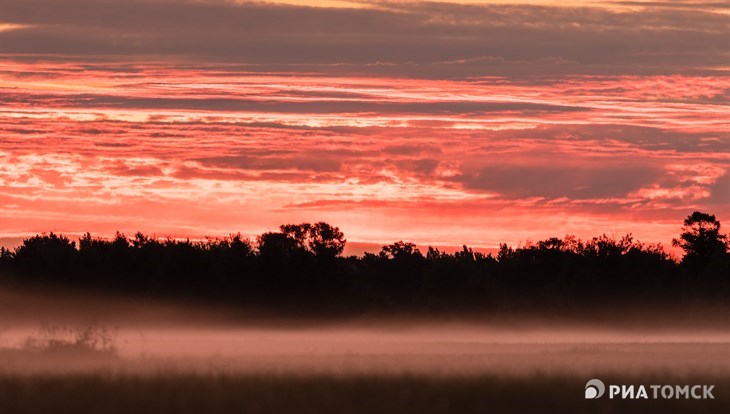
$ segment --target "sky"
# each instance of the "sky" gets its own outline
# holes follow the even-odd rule
[[[401,239],[421,245],[495,247],[502,242],[517,245],[570,233],[583,238],[630,233],[642,241],[668,244],[679,234],[682,219],[697,209],[730,221],[730,78],[729,1],[378,1],[74,0],[1,0],[0,5],[0,239],[6,246],[38,232],[111,236],[117,231],[197,238],[240,232],[251,237],[286,223],[325,221],[342,229],[352,246],[376,246]]]

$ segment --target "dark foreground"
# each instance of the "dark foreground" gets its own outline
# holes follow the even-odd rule
[[[584,395],[585,378],[535,375],[521,378],[492,376],[460,377],[420,376],[380,376],[376,375],[334,376],[330,375],[300,376],[255,375],[211,376],[188,374],[153,376],[118,376],[99,374],[81,374],[60,376],[0,376],[0,412],[5,413],[240,413],[511,413],[614,413],[730,413],[730,378],[669,378],[665,376],[615,377],[602,378],[606,383],[633,384],[687,384],[712,382],[715,386],[715,400],[624,400],[608,399],[608,394],[597,400],[585,400]]]
[[[548,318],[487,317],[471,320],[377,319],[295,322],[249,316],[219,308],[186,306],[181,304],[124,300],[111,297],[0,291],[0,414],[31,413],[197,413],[558,413],[730,413],[730,326],[726,308],[691,308],[681,317],[674,313],[639,314],[626,310],[612,318],[575,318],[572,322]],[[598,400],[585,400],[586,381],[596,378],[608,385],[713,385],[714,400],[675,399],[621,400],[604,395]]]

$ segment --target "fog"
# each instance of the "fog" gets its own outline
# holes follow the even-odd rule
[[[296,319],[267,316],[221,306],[186,305],[100,296],[49,292],[41,293],[3,288],[0,292],[0,372],[26,373],[86,371],[135,374],[181,372],[205,373],[302,374],[390,374],[471,375],[490,374],[518,376],[539,374],[662,373],[681,375],[730,376],[730,333],[724,316],[705,310],[683,319],[676,316],[653,317],[625,312],[613,319],[604,315],[592,322],[590,317],[554,319],[499,316],[467,319],[459,318],[432,320],[422,317],[369,317]],[[27,349],[27,338],[47,338],[51,327],[83,328],[89,324],[108,329],[116,352],[112,355],[89,352],[33,352]]]

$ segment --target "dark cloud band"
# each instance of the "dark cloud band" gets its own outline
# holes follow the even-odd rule
[[[297,66],[325,68],[336,65],[338,71],[445,78],[508,74],[528,76],[575,73],[707,73],[727,64],[726,15],[700,5],[678,9],[654,7],[622,12],[601,8],[580,8],[536,6],[472,6],[432,3],[379,3],[376,9],[342,9],[287,6],[259,3],[142,0],[118,1],[41,0],[4,0],[2,20],[13,24],[28,25],[23,29],[5,31],[1,35],[2,53],[51,54],[145,58],[167,56],[203,61],[227,61],[261,65],[263,70]]]

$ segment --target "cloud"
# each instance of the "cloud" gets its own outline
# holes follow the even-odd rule
[[[3,53],[114,56],[185,57],[194,61],[227,61],[261,65],[260,70],[315,67],[332,70],[379,74],[454,78],[512,73],[527,76],[566,73],[645,73],[708,72],[709,68],[726,66],[726,15],[698,7],[680,10],[663,7],[654,7],[618,12],[610,8],[525,5],[464,5],[449,3],[378,3],[375,8],[318,8],[259,3],[141,0],[83,2],[72,0],[6,0],[3,5],[3,18],[12,24],[33,26],[2,33]]]
[[[194,159],[202,165],[245,170],[301,170],[321,172],[335,172],[340,170],[342,162],[332,157],[322,156],[313,151],[295,156],[285,157],[270,157],[241,155],[237,156],[223,156],[200,158]]]
[[[474,5],[422,2],[368,2],[364,8],[343,9],[229,1],[96,0],[4,0],[2,18],[27,28],[0,32],[0,94],[0,214],[6,234],[47,230],[112,232],[116,230],[206,235],[240,230],[252,234],[289,222],[328,220],[344,229],[351,240],[389,241],[406,237],[418,242],[491,244],[573,233],[587,238],[598,233],[631,231],[649,241],[669,241],[677,233],[681,219],[694,209],[720,214],[728,209],[728,143],[727,16],[709,5],[673,7],[656,1],[649,5],[592,3],[595,7],[552,5]]]
[[[522,102],[439,101],[427,102],[382,102],[375,100],[339,101],[314,100],[298,102],[283,100],[267,100],[233,99],[210,97],[189,98],[177,97],[129,97],[105,95],[79,94],[65,94],[61,95],[41,94],[26,95],[9,93],[3,104],[35,104],[41,101],[50,106],[76,108],[168,109],[204,110],[209,111],[240,111],[278,113],[306,113],[329,114],[352,113],[431,114],[479,114],[493,112],[522,112],[528,114],[535,114],[586,111],[590,109],[575,106]]]
[[[730,173],[726,170],[725,174],[718,178],[709,188],[711,194],[709,204],[718,211],[724,211],[722,212],[730,211]]]
[[[705,10],[727,10],[729,6],[727,2],[718,1],[716,2],[688,1],[677,2],[648,0],[650,1],[612,1],[608,3],[610,4],[628,6],[638,6],[648,8],[663,8],[682,9]]]
[[[401,144],[397,145],[389,145],[384,147],[382,151],[388,154],[397,155],[403,155],[408,156],[413,155],[417,155],[425,153],[440,153],[441,151],[439,147],[434,145],[422,144]]]
[[[658,167],[636,164],[627,164],[603,162],[578,165],[562,165],[558,163],[546,165],[527,164],[487,165],[472,173],[467,173],[454,177],[454,181],[461,183],[466,189],[493,192],[508,198],[526,198],[535,197],[584,199],[624,197],[631,191],[653,182],[662,175],[662,170]]]

